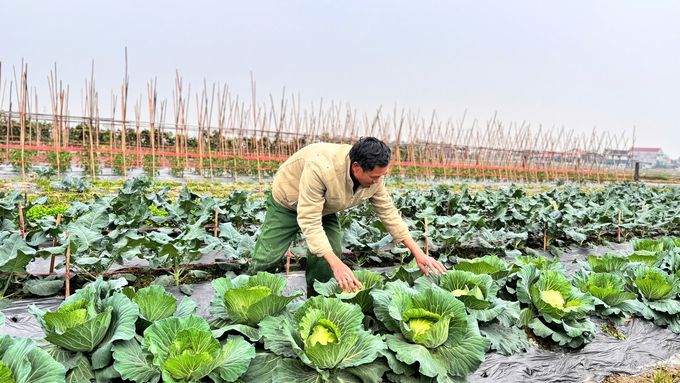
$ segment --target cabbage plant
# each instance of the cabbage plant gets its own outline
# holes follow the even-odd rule
[[[576,348],[588,343],[593,339],[596,325],[585,316],[594,309],[594,301],[592,296],[582,292],[571,284],[562,273],[554,270],[538,270],[534,265],[530,264],[523,267],[519,273],[519,280],[517,284],[517,296],[520,302],[528,306],[520,312],[520,324],[531,329],[536,336],[550,339],[562,346]]]
[[[363,315],[358,305],[346,303],[339,299],[317,296],[308,300],[293,314],[288,313],[282,316],[265,318],[260,325],[265,348],[280,357],[273,368],[263,372],[253,381],[292,382],[347,382],[380,383],[387,366],[376,360],[386,347],[380,336],[372,334],[362,328]]]
[[[216,383],[236,381],[248,368],[251,361],[255,356],[255,348],[240,336],[233,336],[222,342],[218,341],[213,335],[207,320],[195,315],[183,317],[169,317],[155,322],[144,331],[143,343],[135,339],[116,344],[113,349],[115,362],[114,367],[123,379],[139,383],[155,383],[159,381],[177,383],[202,382],[207,377]]]
[[[393,333],[385,335],[386,342],[390,351],[394,353],[394,358],[386,358],[393,372],[411,374],[403,365],[417,367],[421,377],[435,378],[439,382],[444,382],[457,377],[465,377],[478,368],[484,359],[487,342],[479,333],[475,320],[466,314],[465,305],[451,293],[437,288],[431,288],[420,291],[410,287],[404,281],[393,281],[386,284],[384,290],[375,290],[370,293],[374,297],[376,317]]]
[[[483,274],[490,275],[494,281],[502,280],[511,274],[512,270],[509,264],[497,256],[491,255],[485,256],[468,260],[462,260],[455,264],[454,268],[458,270],[471,272],[475,274]]]
[[[643,266],[639,266],[629,272],[628,282],[636,291],[640,300],[636,313],[648,320],[653,320],[658,326],[667,326],[672,331],[676,333],[680,333],[680,300],[677,298],[680,293],[680,279],[676,275],[668,274],[658,268]]]
[[[625,283],[622,277],[616,274],[592,272],[594,273],[589,273],[583,269],[579,269],[572,278],[574,282],[582,292],[590,294],[594,298],[595,312],[601,317],[606,318],[617,324],[621,324],[626,315],[635,311],[635,303],[637,295],[625,290]]]
[[[139,306],[139,317],[137,321],[137,329],[138,333],[142,333],[148,326],[157,321],[172,316],[180,317],[196,313],[197,305],[190,299],[184,296],[178,305],[176,298],[163,287],[158,285],[153,285],[141,289],[137,291],[127,287],[123,289],[123,293]]]
[[[0,382],[7,383],[54,383],[65,382],[65,375],[66,369],[62,364],[56,361],[45,351],[37,347],[33,340],[25,338],[16,338],[9,336],[0,336]]]
[[[286,284],[286,279],[280,276],[264,272],[260,272],[253,276],[240,275],[232,279],[224,278],[213,280],[212,285],[215,290],[215,294],[211,303],[210,311],[213,317],[211,325],[215,330],[215,334],[219,337],[228,331],[235,331],[247,336],[252,342],[260,339],[258,325],[264,318],[281,314],[288,304],[303,294],[301,290],[289,296],[283,295]]]
[[[523,255],[521,256],[514,257],[514,262],[511,267],[512,273],[507,278],[505,282],[505,288],[500,291],[500,294],[504,299],[512,301],[517,301],[517,288],[520,271],[529,265],[533,265],[533,268],[540,271],[543,270],[551,270],[562,273],[566,272],[564,266],[560,263],[558,257],[551,260],[544,256]]]
[[[361,282],[362,289],[356,292],[346,292],[341,289],[335,278],[331,278],[328,282],[324,282],[314,281],[314,289],[320,294],[326,297],[335,297],[347,302],[357,304],[361,307],[362,311],[365,315],[373,315],[373,299],[369,293],[374,288],[382,288],[384,281],[384,277],[378,273],[368,270],[362,269],[354,272],[355,277]]]
[[[642,239],[632,240],[631,242],[634,251],[647,251],[653,253],[657,253],[673,249],[675,246],[674,240],[670,238],[662,238],[658,239]]]
[[[54,312],[45,311],[33,305],[28,309],[35,317],[45,333],[45,340],[57,347],[47,350],[60,362],[68,365],[67,380],[72,381],[76,376],[101,380],[112,379],[117,375],[112,367],[112,348],[115,342],[132,339],[135,335],[135,323],[139,315],[138,306],[122,293],[117,291],[127,283],[124,279],[104,282],[100,276],[96,281],[85,286],[70,297]]]
[[[475,274],[470,272],[458,270],[451,270],[439,278],[422,277],[415,281],[418,291],[430,288],[436,283],[439,287],[450,293],[464,304],[469,316],[477,320],[480,332],[489,342],[490,349],[496,350],[505,355],[509,355],[517,351],[527,349],[530,345],[525,332],[516,327],[519,317],[520,307],[519,302],[510,302],[497,297],[499,288],[490,275],[484,274]]]

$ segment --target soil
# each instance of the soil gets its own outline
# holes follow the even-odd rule
[[[638,375],[631,376],[625,375],[613,375],[605,379],[602,383],[676,383],[680,382],[680,368],[660,368]]]

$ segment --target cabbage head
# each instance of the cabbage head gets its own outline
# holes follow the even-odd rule
[[[643,266],[639,266],[629,272],[628,283],[634,288],[638,295],[640,302],[637,308],[636,314],[649,320],[653,320],[658,326],[667,326],[672,331],[676,333],[680,333],[680,299],[677,298],[680,291],[680,278],[673,274],[668,274],[661,269],[653,267]]]
[[[530,344],[525,332],[516,326],[519,318],[520,308],[519,302],[506,301],[497,297],[499,288],[490,275],[457,270],[450,270],[438,279],[438,286],[451,294],[464,303],[468,315],[477,321],[480,332],[489,342],[489,349],[498,351],[506,356],[515,352],[529,348]],[[437,278],[420,277],[416,282],[416,289],[421,290],[432,288]]]
[[[221,342],[214,337],[206,320],[196,315],[190,315],[183,317],[169,317],[155,322],[144,331],[143,345],[136,339],[114,345],[114,367],[123,379],[140,383],[157,383],[161,378],[163,382],[180,383],[201,382],[207,377],[216,383],[236,381],[248,368],[251,361],[255,356],[255,348],[240,336],[231,336],[228,340]]]
[[[478,368],[484,359],[487,342],[480,334],[475,321],[466,314],[465,305],[450,292],[437,288],[430,288],[419,291],[410,287],[404,281],[393,281],[386,284],[384,289],[370,292],[374,299],[376,316],[392,334],[385,335],[386,343],[398,362],[411,366],[419,365],[418,371],[423,376],[443,381],[450,378],[465,377]],[[404,370],[395,365],[395,358],[387,358],[393,371]]]
[[[594,338],[595,324],[587,318],[587,314],[594,310],[594,300],[591,295],[582,292],[572,284],[561,272],[553,270],[539,270],[533,265],[529,264],[523,267],[518,274],[519,278],[517,285],[517,296],[520,302],[528,305],[520,314],[520,324],[531,329],[536,336],[551,339],[562,346],[576,348],[590,342]]]
[[[258,325],[266,317],[279,315],[285,311],[287,305],[304,293],[297,292],[289,296],[283,295],[287,283],[286,279],[280,276],[264,272],[260,272],[253,276],[240,275],[232,279],[226,278],[220,278],[213,281],[212,285],[215,290],[215,294],[211,303],[210,311],[213,317],[211,325],[215,329],[215,334],[219,337],[227,331],[235,331],[247,336],[252,342],[260,339]]]
[[[281,358],[272,370],[269,379],[274,382],[332,382],[361,381],[365,383],[382,383],[382,375],[387,369],[386,365],[375,360],[387,348],[380,336],[374,335],[363,329],[362,324],[364,317],[358,305],[346,303],[339,299],[317,296],[308,300],[293,314],[265,318],[260,325],[265,348]],[[267,381],[263,375],[256,381]]]
[[[592,272],[588,273],[583,269],[576,271],[573,277],[574,282],[582,292],[588,293],[594,298],[594,302],[596,313],[602,317],[611,319],[614,323],[621,324],[626,315],[634,311],[636,294],[626,291],[625,286],[625,282],[621,276],[617,274]]]
[[[127,282],[123,279],[104,281],[100,276],[96,281],[86,285],[69,298],[54,312],[45,311],[33,305],[28,308],[41,326],[45,334],[45,340],[55,346],[48,350],[57,361],[66,364],[69,369],[66,380],[73,381],[76,377],[103,380],[117,378],[112,366],[112,347],[115,342],[132,339],[136,334],[135,325],[139,315],[139,307],[119,291]]]

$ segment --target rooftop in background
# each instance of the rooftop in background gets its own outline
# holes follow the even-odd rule
[[[660,148],[653,148],[637,147],[633,147],[629,150],[632,152],[641,152],[658,153],[662,152],[662,149]]]

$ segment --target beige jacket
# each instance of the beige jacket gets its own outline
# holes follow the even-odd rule
[[[318,256],[322,256],[333,251],[329,241],[322,227],[322,216],[335,213],[357,205],[367,200],[372,204],[376,213],[388,231],[397,242],[410,237],[408,228],[401,218],[383,182],[367,187],[360,187],[353,193],[353,182],[350,175],[350,161],[349,157],[350,145],[323,143],[315,143],[307,146],[295,153],[280,166],[274,178],[272,192],[274,200],[286,208],[297,211],[297,221],[306,240],[309,250]]]

